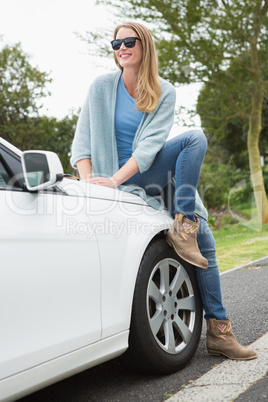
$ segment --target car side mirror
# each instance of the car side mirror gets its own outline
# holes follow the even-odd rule
[[[53,152],[47,151],[35,151],[24,151],[21,156],[23,172],[26,186],[29,191],[38,191],[54,186],[58,182],[62,180],[64,176],[63,168],[59,158],[57,154]]]

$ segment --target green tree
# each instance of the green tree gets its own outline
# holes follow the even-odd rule
[[[246,110],[250,96],[248,90],[251,86],[251,78],[249,72],[243,70],[243,64],[247,62],[249,66],[250,60],[242,60],[238,58],[233,60],[228,69],[220,72],[220,78],[216,79],[226,82],[229,87],[229,91],[223,92],[219,86],[211,85],[210,82],[204,84],[199,94],[196,111],[200,116],[203,128],[208,138],[211,142],[220,146],[226,151],[227,160],[222,160],[224,163],[231,159],[237,168],[247,169],[248,163],[247,140],[247,136],[249,125],[249,115]],[[268,149],[268,107],[267,99],[264,99],[262,106],[262,127],[259,146],[262,155],[266,154],[266,149]],[[263,61],[264,73],[264,78],[268,77],[268,66]],[[243,109],[245,113],[239,113],[239,109]]]
[[[30,149],[38,133],[36,127],[39,115],[39,111],[42,106],[41,100],[50,93],[46,87],[51,81],[48,73],[40,71],[29,63],[30,58],[22,49],[20,44],[16,44],[12,46],[5,45],[0,52],[0,135],[9,142],[23,150]]]
[[[77,122],[78,116],[78,111],[76,114],[73,110],[69,115],[65,117],[61,120],[57,120],[55,117],[51,117],[43,116],[38,118],[35,122],[35,129],[37,134],[34,138],[31,148],[33,149],[48,150],[57,153],[61,161],[63,168],[66,173],[72,173],[72,168],[70,164],[70,154],[71,146]]]
[[[144,21],[153,27],[159,53],[161,75],[175,84],[179,83],[202,82],[207,83],[220,92],[223,97],[230,92],[237,95],[232,97],[228,105],[228,117],[246,119],[248,123],[247,142],[249,157],[249,164],[256,202],[260,219],[263,223],[268,221],[268,205],[260,162],[259,139],[262,128],[262,107],[267,91],[267,83],[264,78],[264,73],[267,62],[268,38],[268,0],[123,0],[99,0],[103,4],[113,4],[129,18]],[[231,61],[239,60],[238,70],[243,72],[251,78],[240,86],[234,74],[233,80],[226,80],[224,72],[229,68]],[[240,96],[247,93],[247,103],[240,102]]]
[[[73,111],[67,116],[60,120],[54,117],[41,116],[40,111],[44,97],[50,95],[47,86],[51,81],[47,72],[41,72],[30,64],[30,59],[28,55],[23,52],[20,43],[13,46],[5,46],[0,52],[0,136],[8,141],[22,150],[31,149],[49,150],[57,153],[61,160],[65,172],[71,172],[70,160],[70,150],[75,128],[77,122],[78,114]]]

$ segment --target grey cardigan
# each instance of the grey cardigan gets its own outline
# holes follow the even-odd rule
[[[117,88],[122,72],[118,71],[97,77],[90,87],[79,117],[72,146],[71,165],[77,169],[76,161],[90,157],[94,176],[99,176],[110,177],[118,171],[119,167],[114,124],[114,120]],[[135,135],[132,148],[134,157],[141,173],[149,169],[158,153],[164,144],[168,136],[174,121],[174,113],[176,97],[175,89],[171,84],[160,78],[161,92],[161,96],[158,105],[152,113],[145,113]],[[149,197],[144,190],[139,187],[132,185],[120,185],[119,189],[137,194],[147,201],[151,206],[157,209],[163,208],[163,203],[160,197]],[[201,201],[197,194],[196,207],[196,213],[207,219],[207,212]]]

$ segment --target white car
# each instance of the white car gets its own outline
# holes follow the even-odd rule
[[[145,372],[167,374],[183,368],[193,356],[199,342],[202,324],[202,306],[193,267],[181,260],[165,240],[165,235],[173,220],[166,210],[156,211],[138,196],[127,192],[89,184],[63,174],[62,166],[57,155],[51,152],[35,151],[22,152],[0,137],[0,327],[0,401],[9,401],[19,398],[55,382],[125,353],[125,358],[131,367]]]

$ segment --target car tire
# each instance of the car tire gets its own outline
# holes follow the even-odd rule
[[[156,238],[148,247],[142,259],[137,277],[134,295],[129,340],[129,346],[126,356],[132,367],[144,373],[161,374],[167,374],[182,369],[190,360],[196,351],[201,335],[203,309],[195,274],[194,267],[182,260],[166,242],[164,238]]]

